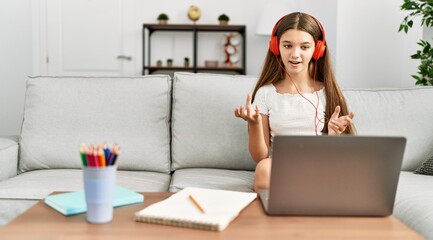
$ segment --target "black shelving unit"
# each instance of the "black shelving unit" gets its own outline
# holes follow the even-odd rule
[[[190,71],[196,73],[202,71],[212,71],[217,72],[232,71],[242,74],[246,74],[246,25],[210,25],[188,24],[143,24],[143,67],[142,74],[145,75],[147,70],[149,75],[158,70],[173,71]],[[197,65],[197,52],[198,32],[235,32],[240,34],[242,38],[242,52],[241,67],[217,67],[213,68],[207,67],[201,67]],[[193,50],[193,59],[191,67],[176,66],[170,67],[159,67],[155,65],[151,65],[151,35],[157,31],[170,31],[174,32],[178,31],[183,32],[192,32],[193,36],[192,38]],[[148,33],[148,43],[144,42]],[[145,51],[147,46],[147,52]]]

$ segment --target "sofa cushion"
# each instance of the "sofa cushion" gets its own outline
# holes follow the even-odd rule
[[[234,109],[245,103],[246,95],[251,92],[257,80],[255,76],[204,74],[176,73],[174,77],[173,86],[172,135],[172,170],[190,167],[251,170],[255,170],[255,164],[248,151],[248,137],[247,122],[234,116]]]
[[[18,142],[7,138],[0,137],[0,181],[4,180],[17,175],[18,155]]]
[[[46,196],[55,191],[77,191],[83,189],[83,181],[82,170],[76,169],[53,169],[49,170],[41,170],[29,171],[12,178],[0,182],[0,199],[22,199],[37,200],[42,199]],[[118,171],[117,173],[116,184],[138,192],[168,192],[171,176],[168,174],[154,172],[136,171]]]
[[[420,174],[429,175],[433,175],[433,156],[431,156],[428,160],[421,164],[421,166],[416,169],[415,172],[415,173]]]
[[[0,199],[0,227],[5,225],[14,219],[18,216],[22,214],[27,210],[38,202],[38,200],[31,200],[11,199]],[[5,239],[7,238],[3,238],[1,239]]]
[[[191,169],[181,169],[174,172],[170,186],[170,191],[175,192],[179,191],[187,187],[193,187],[229,190],[247,192],[253,192],[253,187],[254,171],[233,170],[217,169],[195,168]]]
[[[422,235],[427,239],[433,239],[433,204],[433,177],[424,175],[415,174],[412,172],[402,171],[400,174],[393,214],[404,223]]]
[[[121,147],[118,164],[118,170],[139,170],[163,172],[168,173],[169,169],[170,140],[169,135],[171,84],[169,76],[152,75],[141,77],[36,77],[28,79],[25,103],[24,118],[20,140],[20,157],[19,168],[21,172],[38,169],[65,168],[81,168],[78,150],[80,144],[118,143]]]
[[[354,124],[358,134],[359,135],[404,136],[407,138],[407,142],[402,166],[402,170],[412,171],[419,167],[422,162],[429,157],[433,155],[433,125],[430,120],[433,119],[433,87],[414,87],[412,88],[388,89],[345,89],[343,92],[347,100],[350,111],[355,111]]]

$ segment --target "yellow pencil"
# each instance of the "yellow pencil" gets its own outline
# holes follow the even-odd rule
[[[204,214],[205,214],[205,211],[204,210],[200,205],[193,197],[192,195],[189,195],[189,198],[193,203],[200,211],[201,212]]]

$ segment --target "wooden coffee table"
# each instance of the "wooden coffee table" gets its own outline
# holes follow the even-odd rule
[[[0,239],[67,239],[168,239],[172,240],[179,239],[246,239],[250,240],[259,239],[271,240],[278,239],[403,239],[424,239],[394,217],[379,217],[375,218],[367,217],[284,217],[266,216],[258,199],[253,202],[222,232],[217,232],[176,227],[137,222],[133,221],[133,214],[147,206],[168,197],[172,193],[143,193],[145,197],[144,203],[125,206],[115,208],[112,222],[105,224],[91,224],[86,221],[86,215],[82,214],[66,217],[47,206],[41,201],[7,225],[0,229]]]

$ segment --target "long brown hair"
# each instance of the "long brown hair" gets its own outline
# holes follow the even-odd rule
[[[335,110],[336,106],[340,105],[340,115],[348,115],[349,113],[345,99],[338,85],[332,68],[328,46],[327,45],[323,56],[317,60],[311,60],[309,64],[309,74],[311,78],[314,78],[314,73],[316,69],[316,75],[315,80],[323,83],[326,96],[326,109],[325,116],[326,122],[321,132],[324,133],[328,133],[328,127],[327,123],[331,117]],[[274,34],[280,39],[281,37],[287,30],[294,29],[309,33],[313,38],[315,43],[319,40],[323,40],[322,31],[315,19],[308,14],[298,12],[285,15],[279,22]],[[285,72],[284,65],[279,63],[281,60],[281,56],[277,56],[268,50],[261,75],[260,76],[253,91],[252,97],[253,101],[256,93],[260,87],[264,85],[273,84],[283,80],[285,77]],[[346,134],[355,134],[355,129],[353,125],[349,125],[344,132]]]

